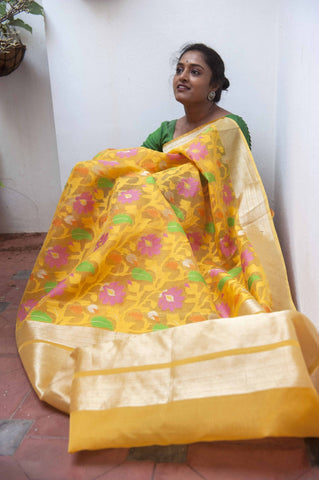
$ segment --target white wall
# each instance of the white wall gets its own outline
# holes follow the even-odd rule
[[[46,231],[50,224],[60,193],[60,183],[55,134],[51,98],[43,17],[27,15],[23,19],[33,27],[33,34],[22,31],[20,36],[27,47],[24,59],[20,67],[11,74],[0,78],[0,180],[3,185],[0,189],[0,233]]]
[[[224,59],[231,86],[221,105],[244,117],[250,127],[253,139],[253,149],[271,201],[273,202],[273,190],[275,147],[275,126],[276,54],[278,1],[234,0],[141,0],[67,0],[44,0],[47,28],[47,42],[61,177],[63,184],[75,162],[90,159],[99,151],[108,147],[123,148],[138,145],[164,120],[183,116],[183,110],[172,97],[171,78],[174,69],[170,61],[185,42],[196,41],[207,43],[217,49]]]
[[[290,281],[298,308],[312,319],[319,328],[318,290],[319,280],[319,251],[318,247],[319,235],[319,151],[318,146],[319,116],[319,99],[317,89],[319,74],[318,46],[319,42],[319,2],[315,0],[281,0],[280,21],[278,85],[277,112],[277,140],[275,200],[277,230],[280,237],[289,273]]]

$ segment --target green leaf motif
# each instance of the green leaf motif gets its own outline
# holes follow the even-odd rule
[[[44,287],[45,290],[47,294],[48,293],[52,290],[57,286],[57,282],[51,281],[48,282],[47,281]]]
[[[43,322],[48,323],[52,323],[52,320],[50,316],[44,312],[43,312],[39,310],[36,310],[31,312],[31,319],[35,321]]]
[[[207,232],[212,234],[215,233],[215,227],[213,222],[210,222],[205,225],[205,229]]]
[[[158,324],[154,325],[152,330],[154,331],[158,331],[166,329],[168,329],[168,326],[166,325],[161,324]]]
[[[91,324],[93,327],[104,328],[111,330],[114,330],[114,326],[113,326],[112,322],[105,317],[101,316],[97,316],[91,319]]]
[[[146,180],[146,183],[151,184],[155,184],[156,182],[153,176],[148,176]]]
[[[133,224],[133,220],[129,215],[125,214],[118,214],[113,217],[113,223],[116,224],[128,223]]]
[[[168,223],[168,231],[171,232],[180,232],[185,234],[186,236],[185,232],[180,224],[177,222],[176,222],[173,221]]]
[[[230,275],[226,275],[219,281],[218,285],[218,289],[220,292],[223,288],[226,282],[232,278]]]
[[[0,187],[5,187],[5,186],[1,180],[0,183]]]
[[[204,172],[203,174],[206,179],[209,183],[217,181],[216,180],[215,175],[209,172]]]
[[[99,188],[112,188],[114,184],[111,180],[105,177],[100,177],[98,180],[97,184]]]
[[[179,208],[174,205],[171,205],[171,206],[174,211],[176,215],[180,220],[184,220],[184,216],[182,212]]]
[[[204,278],[199,272],[195,271],[190,271],[188,277],[189,280],[195,282],[201,282],[206,283],[205,279]]]
[[[254,274],[250,276],[248,280],[248,288],[250,292],[253,283],[257,280],[261,280],[260,276],[256,274]]]
[[[235,224],[235,218],[231,217],[228,217],[227,222],[227,223],[229,227],[233,227]]]
[[[78,240],[87,239],[91,240],[92,239],[92,235],[87,231],[83,229],[79,228],[76,228],[72,230],[71,234],[73,239]]]
[[[17,27],[23,28],[31,33],[32,33],[32,27],[24,22],[20,19],[13,19],[8,22],[10,26],[11,25]]]
[[[146,271],[142,269],[138,268],[134,268],[132,271],[132,276],[135,280],[139,280],[148,281],[152,282],[153,280],[152,276]]]
[[[95,268],[93,264],[87,261],[85,261],[81,263],[76,267],[76,271],[81,272],[89,272],[94,274],[95,272]]]
[[[228,271],[228,274],[233,278],[238,275],[242,271],[242,267],[236,267]]]

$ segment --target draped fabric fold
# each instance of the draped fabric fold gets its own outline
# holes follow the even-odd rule
[[[319,358],[319,336],[309,320],[295,310],[291,297],[284,264],[265,193],[245,138],[232,118],[224,118],[199,128],[166,144],[163,153],[141,148],[102,151],[92,161],[79,163],[74,167],[59,203],[51,226],[26,288],[17,319],[17,344],[26,371],[39,397],[54,406],[70,414],[70,451],[101,448],[279,436],[319,436],[319,400],[317,391]]]

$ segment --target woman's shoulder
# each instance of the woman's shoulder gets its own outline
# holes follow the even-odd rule
[[[173,120],[169,120],[163,121],[159,127],[146,138],[142,145],[143,147],[148,148],[153,150],[162,151],[162,146],[173,138],[175,128],[177,119]]]
[[[229,118],[230,118],[236,122],[244,135],[249,146],[251,149],[251,138],[248,126],[244,119],[240,116],[232,113],[230,113],[225,116]]]

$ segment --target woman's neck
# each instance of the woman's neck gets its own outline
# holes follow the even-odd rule
[[[208,122],[219,116],[219,110],[222,110],[217,105],[213,103],[214,104],[209,104],[204,106],[200,105],[184,106],[185,116],[185,122],[190,126],[195,126],[203,124]]]

